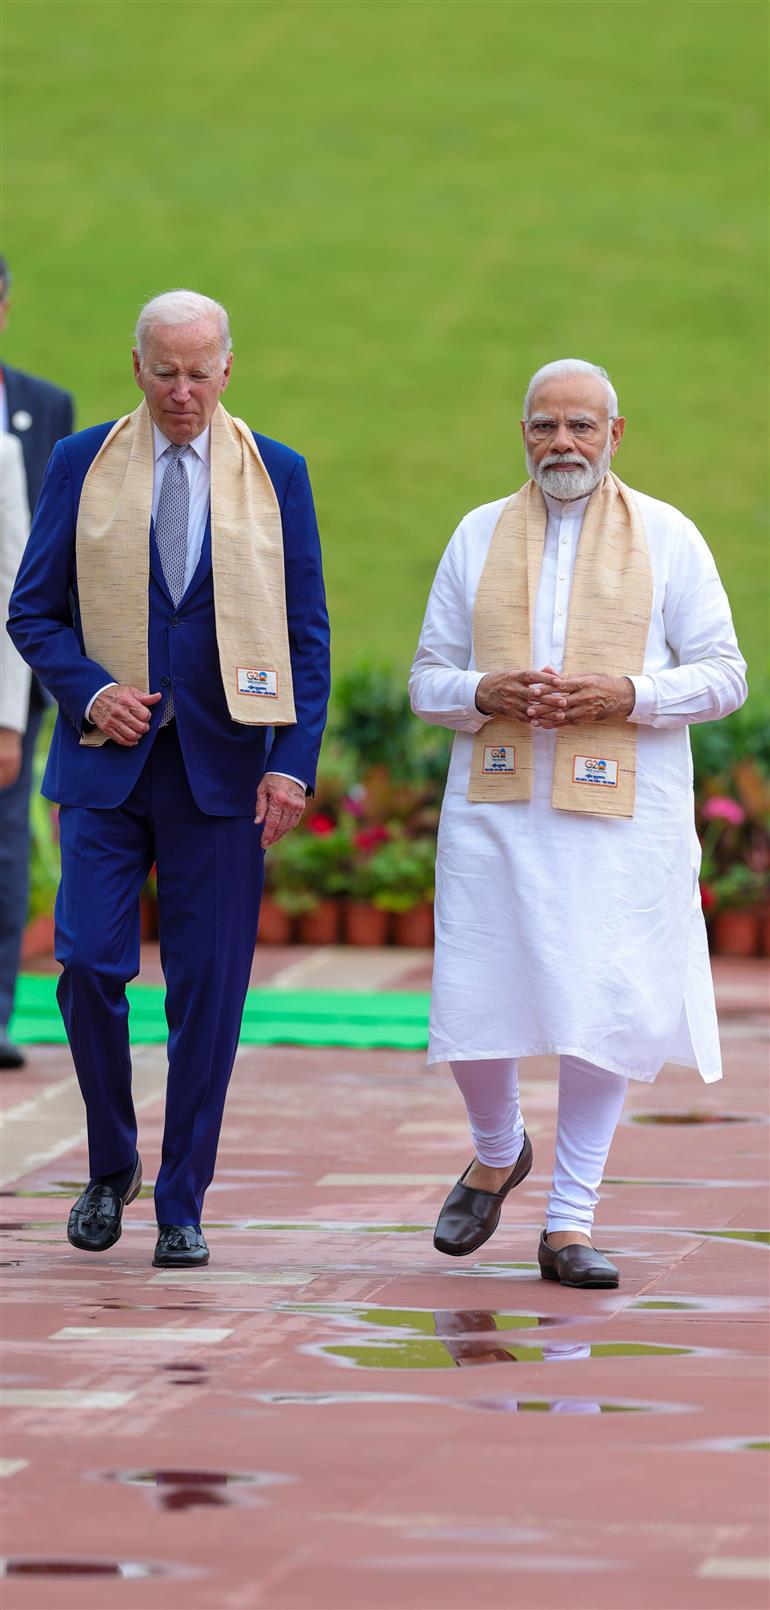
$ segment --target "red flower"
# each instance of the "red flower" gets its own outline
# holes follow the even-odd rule
[[[357,847],[365,851],[373,850],[380,844],[389,841],[391,836],[389,830],[383,824],[376,824],[368,828],[362,829],[355,835],[355,843]]]
[[[308,830],[318,836],[324,836],[334,832],[336,827],[334,820],[330,817],[321,813],[317,813],[308,820],[307,824]]]
[[[701,882],[700,887],[701,903],[704,914],[713,909],[716,903],[716,898],[712,889],[708,884]]]

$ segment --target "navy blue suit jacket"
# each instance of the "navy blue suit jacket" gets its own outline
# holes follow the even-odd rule
[[[30,510],[34,509],[42,484],[48,460],[56,442],[73,431],[74,421],[73,399],[70,394],[48,381],[4,365],[3,370],[9,432],[19,438],[23,453]],[[30,417],[23,429],[13,422],[18,415]]]
[[[209,519],[198,569],[176,609],[166,587],[152,534],[148,533],[150,548],[149,615],[150,692],[173,688],[178,732],[191,789],[199,808],[207,814],[231,816],[253,813],[257,786],[269,760],[270,768],[296,776],[313,789],[329,691],[329,636],[317,525],[305,460],[293,450],[255,433],[255,440],[275,490],[282,517],[288,629],[297,724],[274,729],[242,725],[231,719],[223,691],[216,638]],[[80,746],[85,712],[95,693],[113,678],[108,664],[100,665],[85,654],[78,602],[75,541],[79,501],[85,476],[112,424],[102,424],[58,442],[51,457],[10,604],[8,629],[16,647],[60,706],[42,787],[44,795],[65,805],[113,808],[123,803],[134,786],[157,733],[164,701],[153,707],[150,732],[132,749],[109,742],[98,748]],[[259,622],[254,621],[255,664],[258,660]]]

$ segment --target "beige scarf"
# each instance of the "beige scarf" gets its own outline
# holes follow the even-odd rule
[[[583,519],[571,588],[563,675],[570,676],[592,673],[620,676],[642,672],[652,607],[653,582],[645,531],[633,493],[610,472],[591,496]],[[541,669],[531,665],[533,616],[548,514],[541,490],[531,480],[507,501],[496,525],[476,595],[473,619],[474,659],[479,671]],[[636,726],[624,720],[560,728],[556,737],[552,800],[553,808],[604,816],[631,817],[634,811],[636,775]],[[475,735],[467,799],[475,802],[520,801],[532,798],[532,731],[526,722],[494,718]]]
[[[249,428],[218,404],[211,422],[211,539],[216,631],[223,688],[232,720],[247,725],[288,725],[296,722],[286,612],[282,523],[276,495]],[[154,439],[151,415],[144,399],[135,411],[116,422],[89,469],[82,488],[76,530],[76,560],[80,611],[86,653],[105,667],[117,681],[148,691],[149,543],[154,467]],[[109,740],[97,730],[80,738],[83,745],[98,746]]]

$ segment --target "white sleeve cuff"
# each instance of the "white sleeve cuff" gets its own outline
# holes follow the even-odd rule
[[[281,771],[274,771],[268,768],[268,774],[270,775],[283,777],[293,781],[299,785],[307,794],[307,784],[301,779]]]
[[[634,687],[635,693],[635,702],[634,707],[627,719],[629,722],[642,724],[651,722],[655,713],[655,683],[651,676],[643,674],[628,677]]]
[[[113,681],[110,681],[97,690],[90,700],[85,710],[83,719],[85,723],[91,721],[91,711],[95,701],[107,688],[119,685]]]
[[[479,731],[486,723],[492,719],[491,715],[480,710],[477,705],[475,696],[480,682],[487,673],[483,671],[470,670],[465,674],[467,678],[467,708],[469,719],[466,730],[473,732]]]

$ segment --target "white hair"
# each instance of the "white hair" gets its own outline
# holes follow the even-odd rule
[[[532,377],[527,388],[524,403],[524,419],[528,421],[530,403],[533,392],[542,380],[562,375],[577,374],[590,375],[602,381],[607,391],[609,416],[611,420],[618,418],[618,398],[607,371],[602,367],[581,359],[569,358],[551,362],[541,367]]]
[[[155,325],[182,326],[204,319],[217,320],[220,332],[223,359],[227,357],[231,349],[231,341],[228,315],[223,306],[209,297],[193,291],[182,289],[176,289],[158,295],[149,300],[141,309],[135,330],[135,344],[141,361],[148,331]]]

